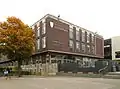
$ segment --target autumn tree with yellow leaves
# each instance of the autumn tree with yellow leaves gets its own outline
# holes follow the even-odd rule
[[[7,56],[9,59],[18,61],[18,74],[20,77],[21,70],[21,66],[20,68],[22,61],[22,60],[27,59],[31,56],[34,50],[35,39],[35,35],[33,31],[29,26],[25,24],[19,19],[15,17],[8,17],[6,21],[1,23],[0,24],[0,53],[1,53]]]

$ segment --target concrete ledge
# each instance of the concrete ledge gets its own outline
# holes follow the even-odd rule
[[[79,72],[76,74],[83,74],[83,72]]]
[[[95,74],[92,72],[88,72],[88,74]]]
[[[47,74],[51,76],[56,75],[56,73],[49,73]]]
[[[73,72],[69,72],[67,73],[71,73]]]

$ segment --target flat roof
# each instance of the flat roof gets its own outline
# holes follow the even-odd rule
[[[102,38],[104,37],[100,35],[95,32],[93,32],[84,28],[69,22],[60,18],[59,17],[59,21],[60,21],[69,25],[74,25],[72,26],[77,27],[81,29],[91,33],[100,37]],[[50,14],[46,14],[46,15],[34,23],[32,26],[36,25],[37,23],[48,17],[50,17],[54,19],[58,20],[58,17],[55,16]]]

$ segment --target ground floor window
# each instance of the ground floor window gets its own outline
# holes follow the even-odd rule
[[[75,63],[79,65],[79,67],[83,68],[81,67],[86,68],[91,67],[95,67],[95,61],[97,61],[93,58],[78,56],[68,55],[54,54],[49,54],[49,56],[45,55],[40,55],[42,56],[37,55],[39,56],[33,58],[32,60],[32,64],[40,63],[44,63],[42,64],[47,63],[56,63],[60,64],[67,63]]]
[[[95,60],[91,58],[86,58],[88,57],[84,58],[83,59],[83,67],[95,67]]]

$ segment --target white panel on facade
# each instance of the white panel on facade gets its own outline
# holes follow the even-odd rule
[[[76,27],[76,31],[79,31],[80,28]]]
[[[73,29],[73,25],[68,25],[70,26],[68,27]]]
[[[44,19],[43,18],[42,23],[45,23],[46,19]]]
[[[40,22],[38,22],[37,25],[38,28],[40,26]]]
[[[120,60],[120,58],[116,58],[116,56],[115,52],[116,52],[120,51],[120,36],[115,36],[117,37],[113,37],[112,40],[112,60]]]
[[[35,26],[32,26],[33,31],[35,28]]]

